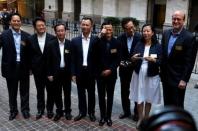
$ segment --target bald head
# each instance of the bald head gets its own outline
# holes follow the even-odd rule
[[[175,11],[172,16],[172,21],[173,31],[176,33],[180,32],[182,29],[184,25],[185,19],[185,13],[182,11],[178,11],[180,10],[176,11]]]
[[[183,18],[184,21],[185,19],[185,13],[182,11],[178,10],[174,12],[172,16],[172,17],[177,16],[179,16]]]

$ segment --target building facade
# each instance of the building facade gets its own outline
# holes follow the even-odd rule
[[[176,10],[183,10],[186,14],[186,19],[185,23],[186,27],[192,30],[197,23],[198,22],[198,18],[197,14],[198,10],[198,0],[7,0],[7,8],[16,8],[19,13],[25,18],[29,18],[31,19],[37,16],[44,16],[46,20],[55,19],[62,19],[66,21],[78,21],[84,16],[91,16],[96,23],[101,23],[105,17],[116,17],[120,18],[127,17],[133,17],[140,21],[140,26],[145,23],[151,23],[157,28],[161,29],[166,28],[171,26],[171,14]],[[4,5],[1,4],[2,7],[5,7],[5,0],[2,0]]]
[[[155,27],[159,28],[163,28],[170,27],[171,25],[171,14],[176,10],[183,10],[186,14],[186,21],[185,23],[188,28],[192,30],[198,19],[196,15],[196,12],[198,12],[198,1],[192,0],[45,0],[44,4],[44,8],[45,18],[47,19],[60,18],[64,20],[78,20],[83,16],[89,16],[93,17],[96,22],[101,22],[104,18],[109,16],[122,18],[123,17],[133,17],[140,21],[142,24],[147,22],[152,23]]]

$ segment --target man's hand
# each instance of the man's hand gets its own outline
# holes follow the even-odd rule
[[[53,76],[48,76],[48,80],[51,82],[54,80]]]
[[[156,61],[156,59],[150,56],[146,57],[143,58],[148,61],[153,62],[155,63]]]
[[[183,89],[185,89],[187,84],[185,81],[181,80],[180,81],[178,87],[178,88]]]
[[[104,70],[101,75],[105,77],[110,75],[112,72],[109,68],[108,70]]]

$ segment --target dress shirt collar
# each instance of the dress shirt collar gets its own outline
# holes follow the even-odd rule
[[[65,38],[63,42],[61,42],[58,38],[58,43],[61,44],[65,45],[64,44],[65,42]]]
[[[91,33],[89,34],[87,38],[83,35],[83,32],[82,35],[82,39],[90,39],[91,37]]]
[[[16,32],[12,27],[11,30],[14,36],[15,35],[20,35],[21,34],[21,30],[18,31],[20,32]]]

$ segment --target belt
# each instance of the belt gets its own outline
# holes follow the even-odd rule
[[[20,61],[16,61],[16,64],[19,65],[20,65]]]
[[[82,66],[82,69],[87,69],[89,67],[85,66]]]

